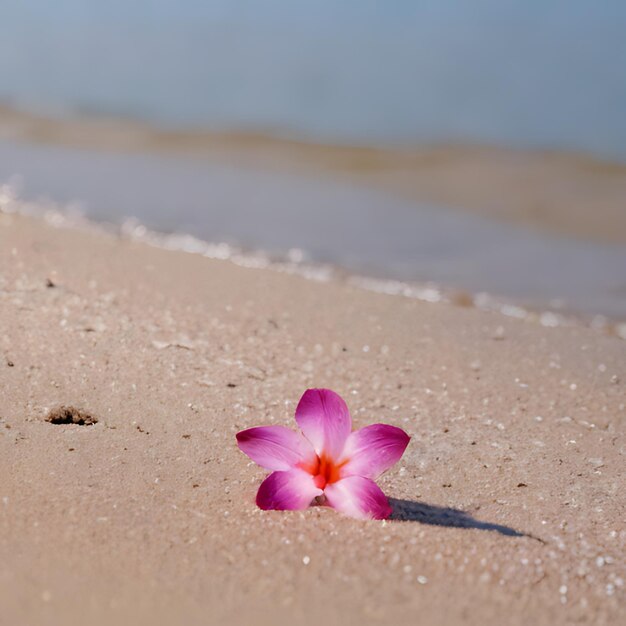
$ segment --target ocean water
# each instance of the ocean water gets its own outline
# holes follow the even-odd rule
[[[626,0],[225,0],[0,0],[0,103],[54,117],[100,116],[136,119],[164,128],[267,133],[325,143],[411,145],[429,143],[479,143],[518,148],[572,150],[626,163]],[[120,224],[130,216],[156,232],[189,234],[209,242],[226,242],[283,257],[295,247],[304,258],[374,277],[417,282],[431,281],[455,289],[488,292],[537,309],[554,308],[626,319],[626,248],[562,239],[438,207],[405,202],[384,193],[332,182],[223,166],[179,157],[76,150],[0,140],[0,184],[17,180],[20,196],[43,206],[48,199],[62,206],[78,204],[89,219]]]
[[[293,258],[336,266],[360,275],[418,284],[433,281],[444,287],[477,293],[483,291],[536,310],[552,309],[589,315],[603,314],[621,322],[626,320],[626,247],[578,241],[546,235],[449,209],[404,201],[387,194],[340,183],[216,164],[191,158],[145,154],[120,154],[6,142],[0,142],[0,181],[12,181],[20,198],[45,208],[51,202],[62,208],[75,207],[91,220],[120,226],[130,216],[143,226],[161,233],[187,233],[202,241],[231,243],[252,251],[262,251],[277,259]]]
[[[262,132],[350,143],[476,142],[522,147],[576,150],[622,161],[626,159],[626,4],[623,0],[153,0],[1,0],[0,5],[0,100],[22,108],[61,115],[100,114],[137,118],[166,126]]]

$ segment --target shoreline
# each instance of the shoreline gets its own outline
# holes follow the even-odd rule
[[[599,313],[593,314],[585,313],[565,307],[541,307],[524,304],[518,299],[485,292],[445,286],[435,281],[410,281],[364,275],[333,264],[304,260],[300,249],[293,249],[281,257],[259,249],[246,249],[224,242],[205,241],[187,233],[164,233],[152,230],[134,218],[128,218],[120,224],[95,221],[79,213],[73,213],[55,205],[45,206],[21,201],[13,196],[10,187],[0,185],[0,215],[18,215],[41,220],[54,227],[118,237],[122,240],[141,243],[164,250],[197,255],[211,259],[225,261],[244,268],[260,269],[300,276],[316,282],[331,282],[372,292],[416,300],[431,304],[441,303],[493,313],[548,328],[563,327],[586,327],[600,334],[626,340],[626,320]]]
[[[167,624],[174,620],[190,624],[257,623],[329,624],[436,623],[527,624],[615,624],[623,618],[626,570],[621,559],[626,543],[623,477],[625,343],[581,327],[544,327],[476,309],[377,294],[334,281],[320,283],[295,275],[251,268],[91,231],[55,228],[38,219],[0,212],[0,511],[0,604],[9,623]],[[301,513],[261,512],[254,506],[254,494],[264,474],[236,450],[235,432],[264,422],[293,426],[293,409],[303,390],[313,386],[334,388],[348,401],[356,427],[378,421],[402,426],[413,438],[403,460],[382,479],[381,486],[398,508],[396,520],[359,523],[319,507]],[[57,425],[44,421],[49,410],[61,404],[76,406],[99,419],[94,425]],[[399,521],[413,509],[422,512],[414,521]]]
[[[623,209],[623,200],[626,195],[626,164],[613,163],[583,155],[544,151],[527,151],[486,146],[449,145],[393,148],[356,147],[318,144],[254,134],[162,130],[137,121],[101,118],[52,119],[22,112],[0,104],[0,139],[117,152],[142,152],[188,156],[220,163],[343,181],[388,192],[402,199],[444,206],[562,236],[616,244],[626,243],[626,213]]]

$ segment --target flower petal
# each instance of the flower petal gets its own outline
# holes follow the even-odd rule
[[[348,461],[342,469],[342,475],[346,476],[355,475],[361,476],[375,480],[384,472],[394,465],[401,458],[411,438],[400,428],[385,424],[373,424],[351,433],[346,442],[343,455]]]
[[[262,510],[299,510],[306,509],[317,496],[322,495],[323,491],[315,486],[312,475],[300,469],[293,469],[288,471],[276,471],[269,475],[260,486],[256,498],[256,503]]]
[[[349,476],[334,483],[327,485],[324,491],[328,505],[350,517],[361,519],[386,519],[392,511],[387,498],[373,480],[359,476]]]
[[[286,471],[295,467],[300,463],[311,463],[315,461],[315,453],[311,445],[302,435],[282,426],[267,426],[263,427],[256,427],[241,431],[236,436],[239,448],[260,466],[270,470]]]
[[[332,459],[337,459],[341,454],[351,429],[351,417],[345,401],[336,393],[327,389],[308,389],[303,395],[296,409],[295,418],[305,437],[310,441],[318,455],[325,455]]]

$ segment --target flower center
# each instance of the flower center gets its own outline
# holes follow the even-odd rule
[[[331,459],[323,455],[322,455],[310,466],[305,468],[309,473],[313,475],[315,486],[323,490],[328,485],[337,482],[341,477],[341,468],[347,463],[347,459],[340,463],[336,463]]]

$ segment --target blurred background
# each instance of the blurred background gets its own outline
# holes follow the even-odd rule
[[[0,184],[34,206],[78,207],[89,219],[120,225],[132,216],[133,232],[185,233],[207,243],[227,243],[269,259],[328,264],[360,275],[418,285],[430,283],[470,300],[483,291],[528,308],[626,320],[626,4],[621,0],[316,0],[108,0],[4,0],[0,7]],[[216,251],[195,241],[195,250]]]

